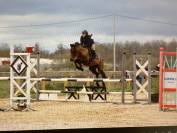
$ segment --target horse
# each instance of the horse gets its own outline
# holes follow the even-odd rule
[[[84,70],[82,66],[83,65],[89,67],[89,70],[97,77],[95,78],[99,78],[99,75],[101,75],[101,78],[106,78],[106,77],[105,73],[103,69],[104,67],[104,63],[103,59],[96,57],[98,58],[92,59],[89,53],[89,50],[88,49],[83,47],[80,43],[77,42],[73,44],[70,44],[71,50],[70,49],[71,58],[70,56],[70,61],[73,61],[75,65],[75,67],[79,70],[83,71]]]

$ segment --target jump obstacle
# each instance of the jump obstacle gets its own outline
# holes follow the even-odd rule
[[[30,52],[18,53],[14,52],[14,48],[11,48],[10,53],[10,77],[0,77],[0,80],[10,80],[10,106],[12,110],[16,105],[16,101],[23,101],[22,103],[26,105],[25,111],[26,110],[31,110],[30,106],[31,100],[31,91],[34,91],[36,95],[36,99],[40,98],[41,94],[51,94],[64,93],[68,93],[70,94],[68,98],[73,97],[76,99],[79,99],[79,94],[85,94],[89,96],[91,101],[96,93],[96,98],[93,98],[96,100],[99,96],[102,100],[106,100],[106,95],[109,94],[120,94],[120,92],[107,92],[105,88],[105,86],[101,86],[101,91],[99,92],[96,90],[100,87],[90,86],[83,86],[78,89],[82,89],[79,91],[74,87],[72,87],[76,90],[71,90],[72,86],[70,86],[66,87],[67,90],[62,92],[62,91],[40,90],[39,87],[38,83],[41,81],[62,82],[72,82],[70,81],[79,82],[90,82],[94,83],[99,82],[105,83],[103,82],[110,82],[121,83],[122,85],[122,93],[121,91],[122,99],[122,103],[126,102],[125,101],[125,83],[128,82],[133,82],[133,92],[134,100],[133,102],[135,103],[140,100],[146,100],[149,104],[151,101],[151,81],[150,74],[151,70],[150,63],[150,54],[146,55],[147,56],[137,55],[135,52],[133,58],[134,71],[133,76],[134,74],[133,79],[126,79],[124,75],[125,73],[124,62],[125,57],[125,53],[123,53],[122,64],[122,78],[120,79],[113,79],[105,78],[107,79],[97,78],[45,78],[41,78],[39,72],[40,66],[39,68],[40,60],[40,55],[41,54],[37,53],[37,57],[35,61],[32,62],[31,59],[32,53]],[[144,74],[146,81],[144,82],[140,82],[137,78],[137,76],[141,74]],[[138,99],[137,96],[139,93],[142,93],[148,98],[144,99]],[[82,91],[84,87],[86,91]],[[91,91],[87,91],[88,90],[86,89],[91,89]],[[32,75],[34,75],[37,77],[32,77]],[[102,95],[103,93],[104,97],[100,95]],[[145,69],[148,68],[148,71]],[[21,94],[20,96],[18,95]]]
[[[176,52],[171,52],[165,51],[165,49],[164,48],[160,48],[160,71],[159,88],[159,109],[164,111],[164,110],[172,108],[177,110],[177,50],[176,48]]]

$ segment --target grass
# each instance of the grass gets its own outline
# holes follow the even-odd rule
[[[10,93],[10,82],[8,81],[0,81],[0,98],[8,98]]]
[[[152,93],[156,93],[156,95],[159,91],[159,77],[154,77],[156,78],[152,78],[151,83],[152,81],[151,85],[152,83]]]

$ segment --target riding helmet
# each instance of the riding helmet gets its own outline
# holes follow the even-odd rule
[[[88,35],[88,31],[87,30],[83,30],[82,33],[83,34],[84,34]]]

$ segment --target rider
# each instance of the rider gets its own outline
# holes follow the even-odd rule
[[[91,35],[89,35],[87,30],[83,30],[85,31],[82,31],[82,36],[81,34],[80,41],[81,45],[89,50],[89,54],[91,55],[92,59],[95,59],[97,57],[94,46],[94,40],[90,37],[92,37],[92,33]]]

